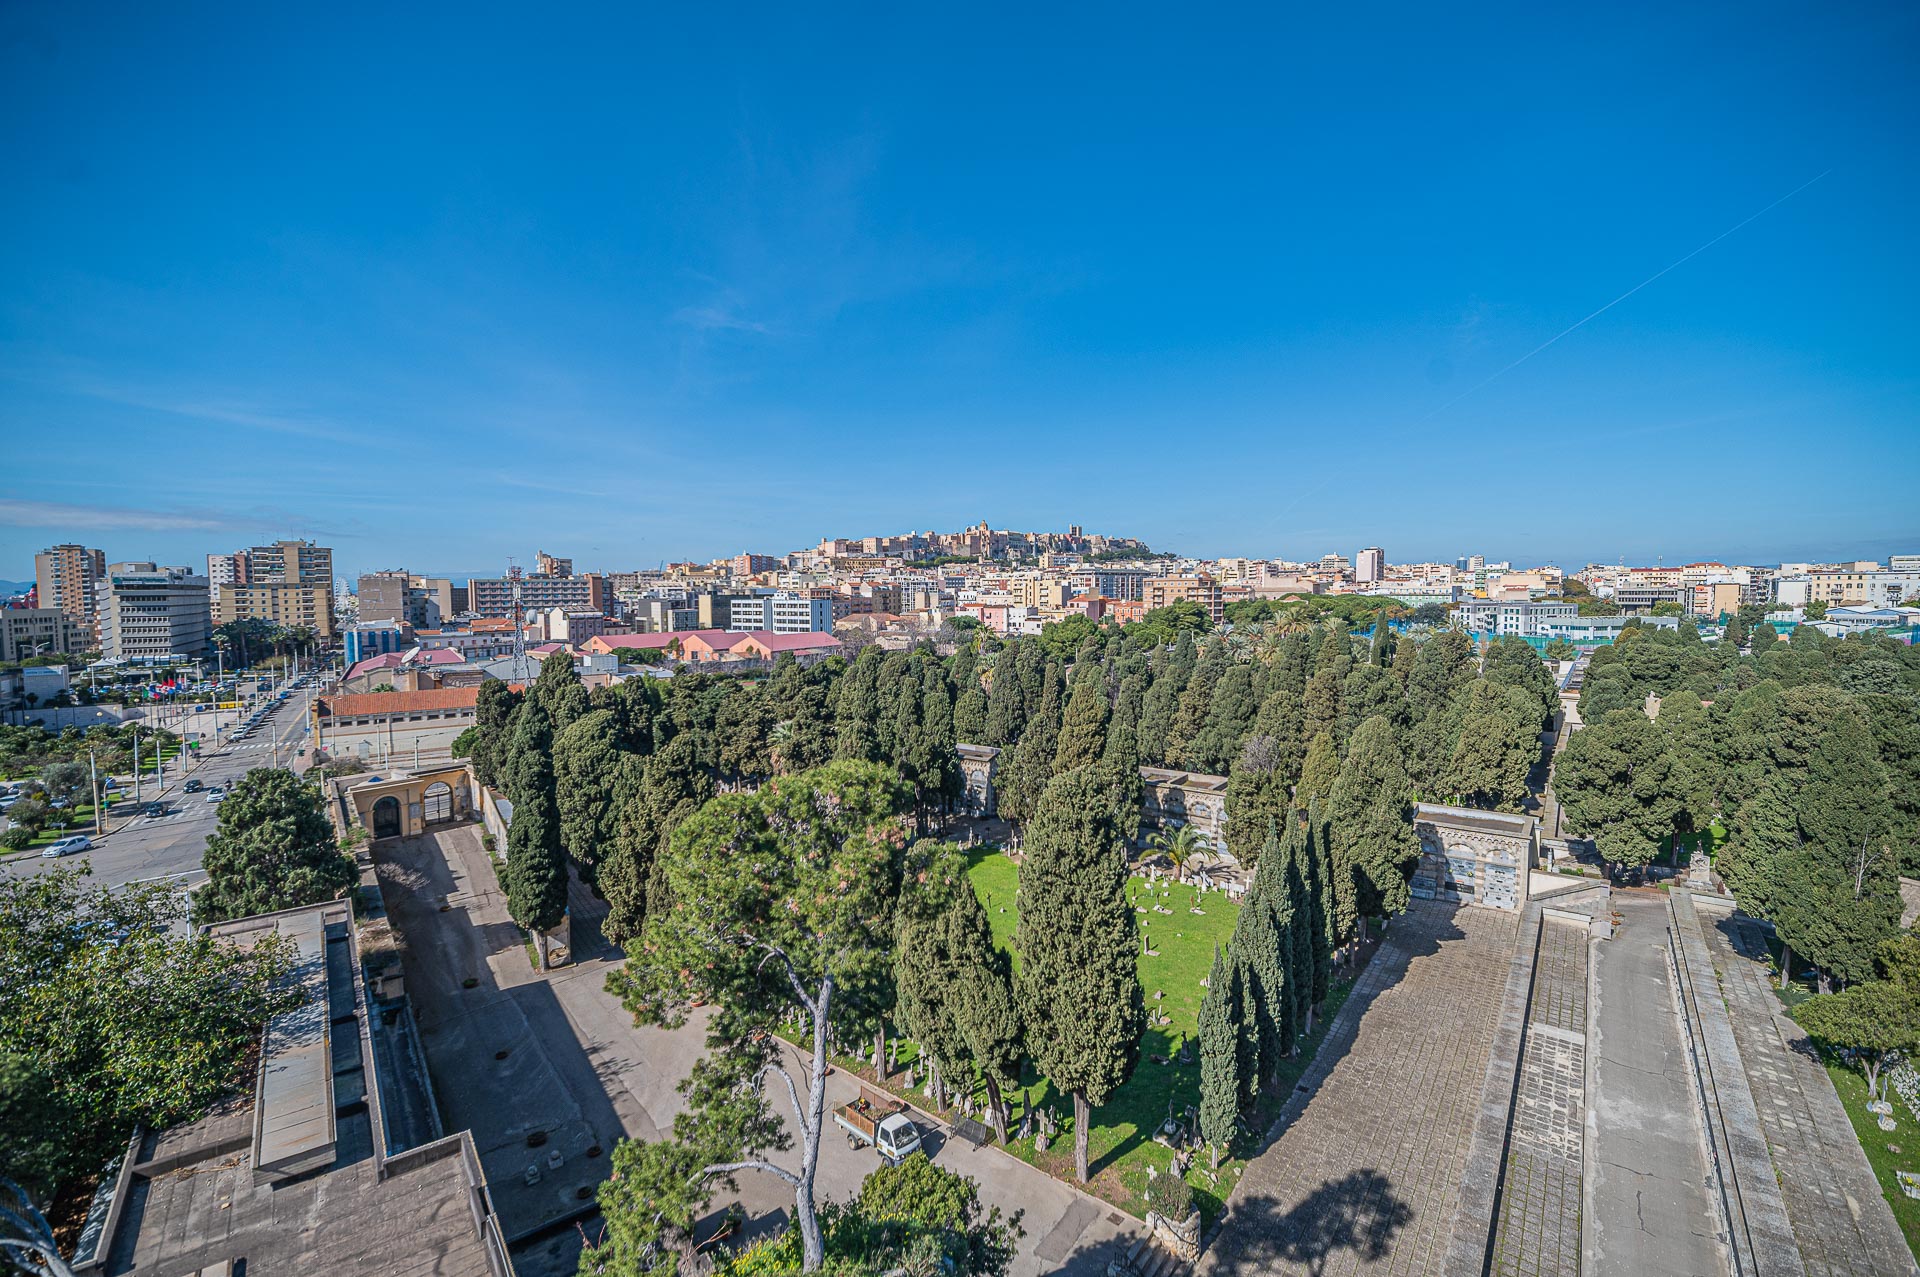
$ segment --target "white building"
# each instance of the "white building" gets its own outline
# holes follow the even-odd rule
[[[1368,583],[1380,581],[1384,574],[1385,563],[1383,550],[1378,547],[1368,547],[1360,550],[1355,561],[1355,577],[1358,582]]]
[[[1459,603],[1456,618],[1461,627],[1471,632],[1527,637],[1546,635],[1549,624],[1578,618],[1577,604],[1554,602],[1536,602],[1528,600],[1494,600],[1470,599]]]
[[[785,593],[733,599],[729,609],[729,630],[735,632],[770,632],[778,634],[830,633],[833,627],[832,600],[811,598]]]
[[[148,561],[110,564],[99,616],[103,657],[113,661],[163,660],[176,656],[198,658],[208,651],[211,629],[209,579],[184,567],[160,567]]]

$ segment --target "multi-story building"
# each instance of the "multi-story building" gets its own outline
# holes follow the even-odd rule
[[[1617,586],[1613,595],[1614,601],[1623,611],[1642,611],[1649,610],[1663,602],[1684,606],[1691,593],[1676,582],[1670,584],[1647,584],[1636,581],[1630,581]]]
[[[1465,600],[1459,604],[1455,617],[1461,627],[1473,633],[1527,637],[1545,634],[1550,623],[1571,619],[1579,614],[1577,604],[1536,602],[1522,598],[1517,600]]]
[[[69,543],[53,546],[35,556],[36,592],[39,606],[59,609],[97,637],[97,621],[106,569],[103,551]]]
[[[536,560],[535,575],[543,577],[569,577],[573,575],[573,559],[549,555],[543,551],[536,551]]]
[[[234,554],[210,554],[206,557],[211,599],[217,603],[223,589],[237,582],[240,577],[240,563],[239,556]]]
[[[830,632],[833,627],[833,600],[824,598],[811,598],[790,594],[734,597],[729,610],[728,630],[735,632],[765,631],[780,634]]]
[[[1360,550],[1354,564],[1355,579],[1361,583],[1374,583],[1383,579],[1385,568],[1384,551],[1378,547],[1368,547]]]
[[[1825,603],[1831,606],[1887,607],[1920,596],[1920,571],[1869,570],[1865,571],[1844,568],[1838,570],[1809,572],[1808,577],[1808,601]]]
[[[302,584],[271,580],[254,583],[238,583],[224,586],[212,605],[212,614],[215,627],[243,619],[259,619],[277,626],[310,628],[321,641],[330,641],[335,637],[332,586],[323,584]]]
[[[1198,604],[1210,617],[1213,625],[1218,626],[1224,623],[1224,604],[1218,582],[1209,574],[1200,573],[1190,576],[1148,577],[1143,584],[1143,601],[1149,611],[1165,607],[1177,601],[1188,601]]]
[[[1316,566],[1316,570],[1323,576],[1345,579],[1353,576],[1353,563],[1345,555],[1331,553],[1321,557]]]
[[[1078,592],[1111,599],[1137,601],[1142,599],[1147,573],[1139,569],[1110,569],[1098,567],[1082,567],[1071,574],[1068,581]]]
[[[1696,583],[1685,590],[1689,615],[1710,619],[1737,612],[1744,598],[1745,586],[1742,582],[1729,580]]]
[[[79,653],[89,650],[94,630],[56,607],[18,608],[0,608],[0,661],[15,662],[33,657],[61,653]]]
[[[744,553],[734,557],[731,561],[732,573],[737,579],[775,570],[780,564],[780,560],[772,556],[748,553]]]
[[[418,577],[401,570],[390,570],[360,575],[358,581],[359,621],[364,622],[401,621],[420,629],[435,629],[454,614],[451,583],[447,580]]]
[[[209,582],[205,576],[192,573],[190,567],[162,567],[150,562],[132,562],[107,565],[99,615],[101,648],[106,659],[120,662],[162,660],[175,656],[197,658],[207,653],[210,633]]]
[[[1890,555],[1886,566],[1888,571],[1898,573],[1920,573],[1920,554]]]
[[[469,583],[469,604],[472,611],[481,617],[506,617],[514,614],[517,587],[521,612],[557,608],[605,612],[609,599],[606,576],[591,572],[584,575],[511,575],[500,578],[473,578]]]
[[[342,634],[346,662],[349,667],[374,656],[400,653],[412,647],[415,640],[415,630],[403,621],[391,619],[363,621],[344,628]]]
[[[281,583],[303,585],[324,586],[331,592],[333,581],[332,549],[303,540],[282,540],[271,545],[254,547],[236,552],[236,584]]]

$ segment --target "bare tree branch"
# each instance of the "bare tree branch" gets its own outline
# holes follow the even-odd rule
[[[755,1170],[767,1172],[796,1188],[801,1186],[801,1179],[792,1172],[764,1160],[754,1159],[737,1162],[709,1165],[700,1172],[699,1178],[706,1178],[717,1175],[723,1175],[742,1170]]]

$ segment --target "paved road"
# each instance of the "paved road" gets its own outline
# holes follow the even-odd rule
[[[8,860],[7,867],[18,872],[37,872],[56,866],[71,867],[81,862],[91,865],[96,882],[106,885],[171,878],[192,884],[205,876],[200,866],[207,838],[214,832],[218,808],[199,793],[183,793],[182,786],[187,777],[198,779],[203,787],[228,786],[253,768],[273,766],[277,747],[280,765],[304,770],[307,760],[297,756],[308,728],[307,708],[314,690],[309,687],[290,696],[251,739],[222,747],[207,741],[196,764],[183,773],[170,762],[164,768],[164,788],[156,795],[170,806],[170,814],[156,819],[138,815],[110,817],[107,835],[95,837],[95,849],[64,859],[45,859],[36,852]],[[131,778],[121,778],[122,810],[133,812]],[[211,733],[212,714],[194,716],[187,729]],[[148,770],[139,790],[142,803],[155,799],[152,773]],[[221,719],[230,725],[232,714],[222,714]]]
[[[603,988],[607,972],[622,956],[593,944],[577,945],[584,961],[545,975],[532,970],[517,929],[512,925],[475,826],[457,826],[421,839],[384,841],[375,848],[376,869],[407,967],[407,983],[447,1130],[472,1129],[505,1229],[516,1236],[580,1208],[579,1191],[604,1179],[613,1142],[620,1135],[651,1140],[669,1132],[683,1101],[676,1087],[705,1048],[699,1020],[676,1032],[640,1027]],[[1102,1274],[1141,1228],[1136,1221],[999,1152],[945,1140],[935,1133],[927,1141],[932,1159],[977,1181],[983,1204],[1024,1213],[1025,1235],[1012,1277],[1057,1273]],[[853,1150],[836,1132],[824,1141],[817,1170],[820,1193],[845,1200],[878,1164],[871,1149]],[[792,1207],[791,1191],[770,1175],[743,1173],[738,1198],[749,1214],[749,1235],[782,1227]],[[522,1277],[555,1277],[573,1272],[580,1236],[569,1231],[515,1255]],[[858,1080],[838,1072],[829,1080],[828,1104],[837,1105],[856,1097]],[[545,1136],[537,1151],[527,1141],[536,1131]],[[529,1165],[539,1168],[537,1183],[525,1182]],[[777,1159],[795,1166],[796,1153]],[[544,1160],[557,1151],[559,1167]]]
[[[1653,1277],[1702,1277],[1727,1271],[1706,1183],[1707,1167],[1697,1099],[1685,1060],[1681,1023],[1670,971],[1667,901],[1653,892],[1614,891],[1611,900],[1622,921],[1613,939],[1599,945],[1596,959],[1598,1000],[1590,1136],[1595,1142],[1586,1249],[1589,1270]]]

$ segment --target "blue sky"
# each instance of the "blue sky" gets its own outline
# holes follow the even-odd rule
[[[0,16],[0,408],[0,578],[29,576],[32,551],[63,538],[172,562],[292,533],[334,544],[342,568],[491,573],[541,547],[607,570],[909,528],[1088,526],[1192,553],[1307,556],[1379,543],[1390,557],[1794,559],[1920,550],[1920,319],[1916,319],[1920,12],[1909,5],[1321,6],[1322,13],[1142,7],[696,6],[7,6]]]

